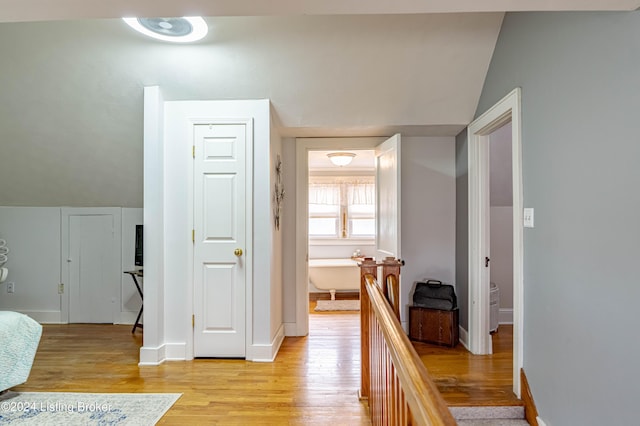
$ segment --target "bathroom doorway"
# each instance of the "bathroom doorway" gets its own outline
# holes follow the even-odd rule
[[[513,324],[513,201],[512,168],[512,127],[510,121],[503,126],[493,132],[489,135],[490,179],[489,211],[490,269],[491,296],[495,295],[495,301],[490,296],[490,332],[496,332],[501,324]]]
[[[512,139],[512,124],[510,121],[488,135],[489,159],[489,233],[489,259],[490,301],[489,308],[492,351],[496,367],[507,371],[513,360],[513,316],[514,296],[513,273],[514,269],[513,234],[513,180]],[[513,376],[510,383],[513,387]]]
[[[374,256],[376,223],[375,216],[375,150],[315,150],[308,152],[308,254],[309,293],[310,302],[317,301],[315,309],[319,311],[337,311],[358,309],[360,272],[357,264],[362,258]]]
[[[309,329],[309,261],[312,257],[329,250],[333,259],[338,255],[349,260],[353,254],[368,255],[378,257],[389,250],[399,247],[399,182],[399,163],[400,135],[396,135],[391,138],[375,137],[341,138],[300,138],[296,140],[296,198],[297,202],[296,231],[296,315],[295,329],[289,335],[307,336]],[[349,224],[348,211],[345,219],[343,210],[339,210],[339,216],[333,220],[324,220],[319,213],[313,232],[321,232],[318,227],[325,226],[325,233],[334,228],[337,236],[346,235],[346,239],[331,250],[326,242],[320,242],[316,251],[310,254],[309,221],[309,183],[310,171],[316,167],[309,165],[311,152],[328,159],[328,153],[345,152],[353,154],[352,163],[357,157],[359,151],[374,151],[374,182],[385,182],[376,189],[376,200],[383,199],[387,200],[388,211],[394,213],[392,218],[386,213],[373,220],[378,230],[383,224],[386,234],[375,231],[372,238],[360,239],[359,244],[364,240],[371,245],[351,244],[357,240],[348,241],[350,232],[354,234],[354,223]],[[370,218],[362,216],[351,220],[361,220],[355,227],[359,229],[367,229]],[[360,170],[348,177],[360,175]],[[387,190],[381,196],[379,192],[384,188]],[[386,250],[379,252],[378,244]],[[379,244],[377,240],[382,240],[383,244]],[[370,247],[371,253],[366,252]]]

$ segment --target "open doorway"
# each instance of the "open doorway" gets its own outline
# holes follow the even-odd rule
[[[332,311],[353,310],[358,308],[360,275],[358,263],[363,257],[374,257],[376,232],[375,219],[375,150],[346,150],[334,151],[315,150],[308,153],[308,215],[309,293],[310,303],[315,303],[315,311]]]
[[[489,306],[490,318],[490,326],[489,330],[492,336],[492,347],[493,361],[498,368],[506,373],[513,361],[513,183],[512,176],[513,172],[512,149],[512,123],[510,121],[489,135],[489,174],[490,178],[489,211],[489,258],[490,302]],[[513,377],[510,378],[511,385],[513,388]]]
[[[489,135],[490,165],[490,198],[489,215],[490,229],[489,233],[490,247],[490,332],[495,333],[499,331],[500,325],[513,325],[513,196],[512,173],[512,126],[509,122]]]
[[[490,333],[490,297],[491,267],[490,226],[491,222],[490,197],[490,135],[507,124],[511,122],[511,168],[512,204],[513,326],[513,391],[519,398],[521,393],[520,373],[523,363],[523,230],[523,214],[520,99],[520,90],[518,87],[468,126],[469,158],[469,203],[468,208],[469,224],[469,350],[474,354],[492,354],[492,337]]]
[[[358,138],[302,138],[296,140],[296,198],[297,202],[296,213],[296,290],[296,314],[295,335],[307,335],[309,331],[309,209],[309,153],[317,151],[365,151],[376,150],[376,200],[384,200],[387,208],[382,216],[377,213],[379,208],[376,204],[376,241],[374,255],[378,258],[383,251],[399,257],[400,217],[399,211],[400,203],[400,135],[396,135],[391,138],[368,137]],[[349,248],[346,254],[349,258],[358,250]],[[348,225],[344,230],[348,236],[349,230]],[[337,224],[338,232],[344,231]],[[385,232],[380,232],[381,227]],[[361,254],[366,254],[360,249]]]

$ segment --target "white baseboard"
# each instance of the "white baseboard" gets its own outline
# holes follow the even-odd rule
[[[146,347],[140,347],[140,358],[138,366],[156,366],[168,361],[186,361],[186,343],[167,343],[154,348]]]
[[[140,355],[139,366],[156,366],[162,364],[166,359],[165,345],[161,345],[161,346],[153,348],[154,347],[144,347],[144,346],[140,348]]]
[[[138,314],[138,312],[130,311],[121,311],[119,317],[114,323],[114,324],[125,325],[132,325],[134,324]],[[140,323],[142,323],[142,316],[140,319]]]
[[[538,426],[546,426],[546,423],[538,416],[537,415],[536,419]]]
[[[459,343],[460,343],[468,350],[469,350],[469,346],[468,339],[469,338],[467,330],[466,330],[461,326],[459,326]]]
[[[166,343],[164,345],[165,361],[183,361],[187,359],[186,354],[186,343]]]
[[[251,345],[250,354],[247,354],[247,360],[255,362],[273,362],[280,348],[285,336],[285,326],[283,323],[276,333],[274,338],[270,344],[264,345],[257,344]]]
[[[501,308],[499,311],[499,319],[498,317],[499,324],[513,324],[513,309],[511,308]]]
[[[183,361],[187,360],[187,350],[186,343],[166,343],[156,347],[144,347],[140,348],[140,355],[139,366],[156,366],[168,361]],[[266,345],[251,345],[246,357],[247,360],[257,362],[273,362],[277,354],[284,339],[284,324],[278,330],[272,342]]]
[[[42,311],[20,310],[14,310],[24,314],[30,317],[36,321],[42,324],[65,324],[68,322],[62,320],[62,311]]]
[[[68,322],[62,320],[62,311],[44,311],[22,310],[14,310],[27,315],[36,321],[42,324],[67,324]],[[114,324],[125,325],[133,325],[138,314],[138,312],[131,312],[125,311],[120,313],[119,318],[115,318]]]

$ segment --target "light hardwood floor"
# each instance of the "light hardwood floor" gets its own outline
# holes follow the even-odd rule
[[[418,342],[414,342],[414,346],[427,368],[442,395],[449,406],[504,406],[523,405],[522,401],[516,398],[512,390],[512,367],[513,327],[509,325],[500,325],[497,333],[493,334],[493,355],[480,356],[471,354],[460,343],[454,348],[442,347]]]
[[[274,363],[256,363],[239,360],[202,359],[191,362],[167,362],[157,367],[141,367],[137,365],[139,348],[141,344],[140,331],[132,336],[130,326],[96,325],[45,325],[43,335],[30,377],[26,384],[13,389],[17,391],[115,392],[174,392],[184,394],[158,424],[165,425],[208,425],[213,424],[236,425],[297,425],[370,425],[366,406],[358,400],[357,392],[359,385],[359,323],[357,314],[341,315],[311,315],[310,322],[311,331],[308,337],[286,338]]]
[[[315,313],[310,316],[310,333],[308,337],[286,338],[275,361],[271,363],[255,363],[238,360],[199,359],[192,362],[168,362],[156,367],[138,367],[138,352],[142,342],[140,331],[132,335],[130,326],[73,324],[69,325],[46,325],[28,383],[13,389],[18,391],[115,392],[174,392],[184,394],[158,423],[163,425],[256,424],[267,425],[298,424],[321,425],[369,425],[366,405],[357,400],[359,383],[359,313]],[[417,343],[417,348],[448,403],[452,405],[484,405],[505,404],[506,381],[510,382],[510,371],[501,356],[473,358],[459,346],[454,350]],[[507,329],[501,326],[498,340],[508,341]]]

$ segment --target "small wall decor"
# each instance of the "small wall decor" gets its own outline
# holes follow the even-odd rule
[[[276,176],[276,180],[274,190],[274,217],[276,231],[280,229],[280,224],[281,208],[285,193],[282,181],[282,163],[279,155],[277,155],[276,160],[275,166]]]
[[[3,265],[8,262],[8,257],[9,249],[6,244],[6,240],[0,238],[0,283],[6,281],[8,274],[8,269]]]

